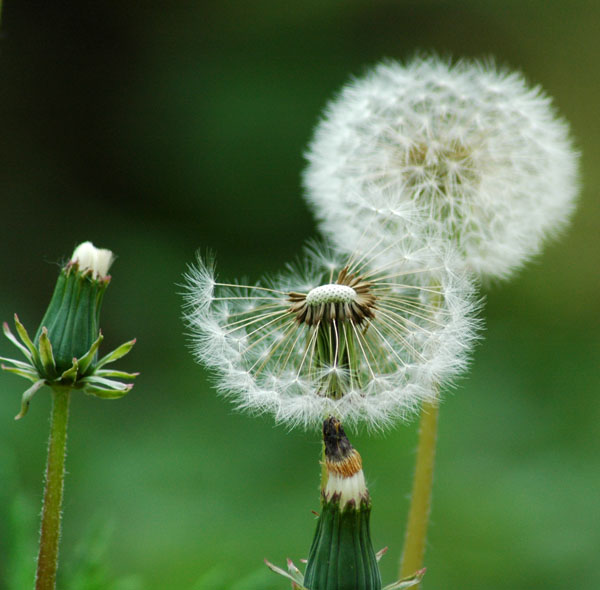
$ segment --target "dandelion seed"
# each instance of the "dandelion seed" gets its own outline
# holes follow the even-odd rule
[[[314,208],[326,234],[353,240],[346,230],[373,218],[378,220],[380,231],[394,233],[421,232],[418,223],[459,246],[466,267],[483,277],[504,278],[540,250],[546,238],[554,235],[568,223],[578,191],[577,162],[567,123],[556,115],[549,98],[537,87],[529,87],[521,75],[476,62],[463,61],[453,64],[434,57],[414,60],[405,66],[392,62],[380,64],[363,77],[352,81],[328,106],[307,152],[308,165],[304,177],[307,198]]]
[[[219,392],[234,398],[239,408],[274,414],[277,421],[306,427],[319,425],[325,416],[334,415],[348,423],[366,422],[372,428],[382,428],[397,418],[406,418],[422,401],[437,396],[436,382],[449,380],[463,369],[474,329],[472,287],[466,278],[448,270],[448,259],[438,256],[432,242],[416,247],[411,239],[401,239],[383,248],[365,234],[354,253],[343,253],[316,242],[307,248],[304,259],[272,280],[252,286],[216,281],[213,259],[200,257],[186,277],[188,286],[185,317],[191,332],[195,357],[216,372]]]

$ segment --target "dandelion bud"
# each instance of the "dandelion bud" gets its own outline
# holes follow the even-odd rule
[[[374,553],[370,533],[370,519],[371,503],[362,468],[362,459],[349,441],[339,420],[330,416],[323,423],[323,437],[325,449],[325,465],[328,477],[327,482],[321,493],[321,509],[314,538],[310,549],[305,575],[288,559],[288,572],[264,560],[271,570],[292,582],[292,588],[299,590],[380,590],[382,586],[378,563],[388,548]],[[403,590],[418,585],[425,572],[424,568],[414,574],[386,586],[383,590]]]
[[[70,260],[61,270],[51,301],[38,329],[34,341],[38,344],[44,330],[51,343],[56,367],[56,373],[60,373],[72,366],[73,358],[79,358],[87,352],[99,335],[99,317],[103,296],[110,280],[107,272],[113,258],[112,251],[95,248],[91,242],[84,242],[76,248]]]
[[[70,260],[61,270],[51,300],[33,340],[15,314],[15,324],[19,339],[12,334],[7,323],[3,323],[4,334],[25,356],[27,362],[1,357],[8,365],[2,365],[2,369],[28,379],[34,384],[23,393],[20,413],[17,419],[25,415],[34,394],[45,385],[55,388],[82,389],[85,393],[108,399],[115,399],[123,396],[133,387],[133,383],[122,383],[111,378],[133,379],[138,374],[106,369],[104,365],[114,362],[128,353],[136,340],[126,342],[110,353],[98,360],[97,353],[103,338],[99,328],[99,316],[104,293],[110,281],[107,273],[113,258],[112,251],[95,248],[91,242],[85,242],[76,248]]]
[[[363,474],[361,457],[349,442],[339,421],[329,417],[323,424],[323,432],[328,479],[326,487],[322,492],[322,504],[316,532],[310,551],[304,581],[305,587],[311,590],[380,590],[381,579],[370,536],[370,517],[371,505]]]

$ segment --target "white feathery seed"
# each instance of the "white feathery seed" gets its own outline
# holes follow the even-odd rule
[[[332,415],[348,425],[362,423],[378,431],[400,419],[406,419],[426,400],[436,399],[440,384],[450,380],[466,367],[468,353],[477,328],[474,312],[473,288],[467,276],[449,269],[457,268],[450,255],[438,255],[439,248],[431,238],[424,244],[405,237],[385,245],[364,235],[353,253],[344,253],[319,243],[307,248],[304,258],[273,279],[253,286],[217,282],[212,257],[199,257],[186,276],[187,285],[185,315],[196,359],[214,371],[220,393],[231,398],[239,409],[272,414],[279,423],[320,429],[323,418]]]
[[[417,219],[432,232],[455,242],[461,252],[465,267],[483,278],[504,278],[541,250],[545,238],[553,236],[569,222],[578,191],[578,158],[573,148],[567,123],[557,116],[549,98],[539,87],[530,87],[519,73],[509,72],[489,64],[466,60],[453,64],[437,57],[418,58],[404,65],[393,62],[381,63],[361,78],[353,79],[328,106],[309,146],[304,181],[307,196],[327,234],[343,240],[348,227],[378,219],[382,231],[396,235],[422,231],[413,229],[415,209],[425,216]]]

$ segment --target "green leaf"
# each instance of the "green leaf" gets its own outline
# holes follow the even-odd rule
[[[136,338],[121,345],[117,348],[98,361],[95,367],[100,368],[106,364],[111,363],[119,359],[128,354],[136,342]]]
[[[24,417],[28,411],[31,400],[37,391],[45,384],[45,380],[40,379],[31,387],[23,393],[21,403],[21,408],[19,414],[15,415],[15,420],[18,420]]]

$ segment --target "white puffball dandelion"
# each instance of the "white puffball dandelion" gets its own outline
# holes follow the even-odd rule
[[[383,63],[346,86],[328,106],[307,152],[308,166],[304,175],[305,193],[329,235],[342,235],[346,226],[364,222],[365,217],[379,217],[385,232],[410,232],[410,218],[416,206],[422,212],[431,231],[457,243],[466,267],[485,278],[505,277],[542,249],[543,241],[563,228],[570,218],[578,190],[577,161],[567,123],[557,116],[549,98],[537,87],[529,87],[521,75],[478,62],[464,60],[452,65],[441,58],[418,58],[404,66],[393,62]]]
[[[449,271],[452,261],[434,254],[434,249],[405,238],[383,248],[380,241],[363,239],[354,254],[343,254],[318,243],[307,249],[305,258],[272,280],[252,286],[217,282],[212,259],[200,257],[187,275],[186,321],[192,336],[192,349],[197,359],[216,373],[219,392],[232,398],[239,408],[274,415],[276,420],[294,426],[319,427],[325,417],[332,414],[347,424],[365,423],[379,430],[397,418],[405,418],[425,400],[436,399],[438,383],[449,380],[463,369],[474,332],[472,286],[465,276]]]

